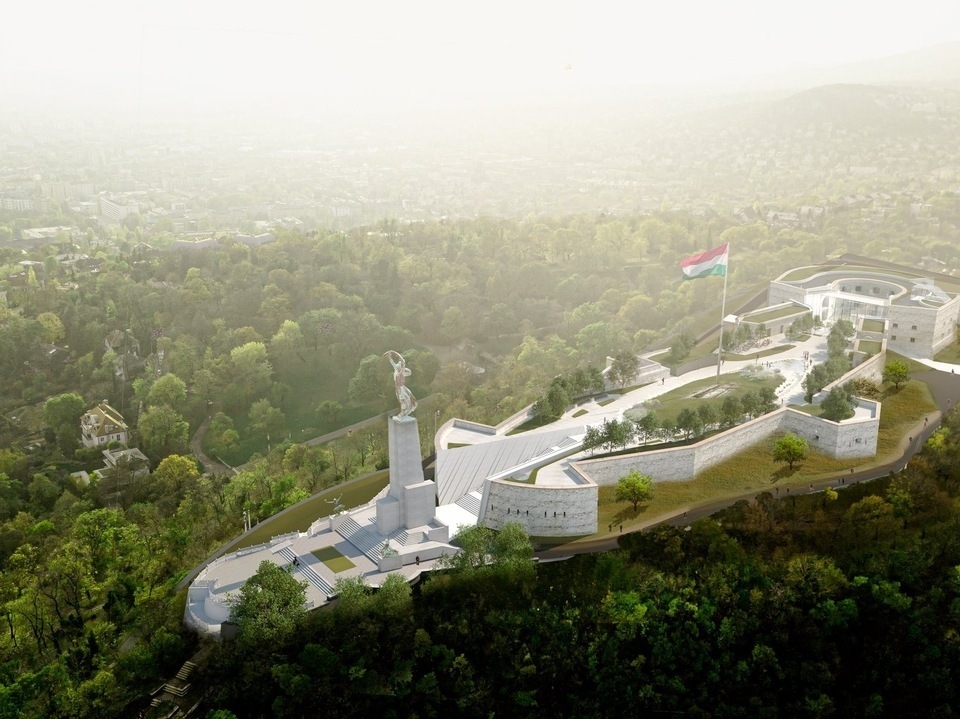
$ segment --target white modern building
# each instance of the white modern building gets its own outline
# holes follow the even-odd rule
[[[919,274],[862,266],[815,266],[790,270],[770,283],[768,303],[774,305],[791,302],[808,307],[813,314],[827,324],[840,319],[855,321],[859,318],[873,318],[887,321],[887,349],[910,356],[930,358],[954,341],[960,312],[960,295],[951,295],[940,288],[930,279]]]

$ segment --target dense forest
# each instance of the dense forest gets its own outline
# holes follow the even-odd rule
[[[122,227],[116,238],[89,237],[83,261],[64,260],[64,246],[51,245],[27,254],[0,248],[5,305],[0,311],[0,591],[5,629],[0,635],[0,717],[119,716],[192,653],[196,640],[180,629],[184,598],[175,583],[222,542],[240,532],[244,512],[263,518],[322,488],[384,465],[386,450],[382,433],[370,429],[315,448],[301,442],[393,405],[389,372],[380,354],[400,349],[413,370],[411,386],[436,421],[453,416],[495,422],[541,397],[558,374],[603,363],[607,355],[664,346],[704,311],[714,314],[720,283],[673,280],[680,257],[724,241],[732,242],[731,293],[754,293],[778,271],[843,250],[864,250],[871,235],[834,218],[818,234],[737,224],[714,216],[661,213],[643,217],[580,216],[522,221],[485,219],[400,226],[394,223],[342,233],[280,231],[275,242],[253,249],[225,237],[214,250],[172,248],[170,239]],[[664,678],[611,695],[610,657],[634,652],[632,672],[646,677],[665,656],[644,622],[721,603],[721,585],[740,587],[724,606],[761,620],[790,557],[816,552],[837,582],[831,601],[852,600],[869,627],[875,626],[868,601],[899,582],[911,613],[928,604],[900,567],[875,566],[866,554],[894,563],[890,542],[910,540],[925,591],[940,586],[939,608],[953,600],[947,568],[959,564],[948,541],[950,462],[942,461],[942,474],[916,475],[903,491],[845,507],[853,492],[817,512],[766,502],[723,520],[722,532],[707,522],[688,533],[653,533],[615,557],[578,559],[552,568],[452,572],[424,583],[414,603],[397,587],[391,607],[362,593],[333,612],[315,612],[305,623],[308,648],[278,643],[276,669],[245,663],[272,655],[229,650],[214,662],[229,676],[260,676],[256,697],[225,679],[211,701],[240,715],[267,715],[276,696],[280,715],[298,716],[300,702],[321,696],[344,714],[388,700],[424,715],[463,703],[464,711],[489,713],[499,706],[580,707],[584,716],[625,705],[669,708],[697,699]],[[101,451],[80,447],[79,414],[104,399],[122,412],[150,463],[151,475],[120,467],[86,486],[70,474],[102,466]],[[777,655],[769,676],[798,672],[797,692],[816,685],[839,712],[855,699],[836,693],[838,659],[822,670],[801,669],[770,626],[737,627],[730,639],[703,644],[746,663],[737,676],[758,672],[744,648],[750,636]],[[237,475],[206,476],[191,456],[191,436],[212,456],[243,467]],[[683,656],[673,663],[699,667],[719,687],[730,679],[720,653],[698,665]],[[837,549],[871,537],[843,528],[862,517],[884,548]],[[914,254],[929,245],[907,232],[893,246]],[[867,682],[884,708],[903,698]],[[712,609],[709,617],[688,619],[701,634],[723,613]],[[676,557],[674,565],[647,566],[650,541],[659,558]],[[580,704],[569,704],[573,677],[585,683]],[[949,658],[949,638],[922,637]],[[719,595],[707,601],[687,598],[709,586]],[[456,606],[474,613],[450,624]],[[818,638],[827,652],[837,635]],[[940,451],[957,442],[951,430]],[[568,652],[575,635],[584,650]],[[841,631],[824,618],[820,628]]]

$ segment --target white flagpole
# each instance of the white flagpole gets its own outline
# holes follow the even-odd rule
[[[729,272],[729,243],[727,244],[727,264],[725,268],[723,290],[721,305],[720,334],[719,338],[717,368],[717,379],[719,382],[722,360],[723,349],[722,345],[723,341],[723,326],[725,314],[725,305],[727,286],[727,276]]]

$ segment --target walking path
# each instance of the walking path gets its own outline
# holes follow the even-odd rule
[[[825,362],[827,358],[826,336],[811,335],[805,342],[792,342],[782,339],[765,348],[766,352],[777,346],[793,345],[781,353],[756,359],[724,361],[721,369],[720,382],[725,374],[735,374],[748,367],[758,367],[772,371],[779,370],[785,381],[777,388],[776,393],[782,404],[804,404],[804,392],[801,384],[811,361],[817,363]],[[671,376],[621,395],[612,395],[613,401],[603,405],[594,400],[572,407],[559,420],[529,432],[553,431],[567,428],[581,432],[585,425],[621,418],[624,412],[678,388],[699,380],[717,377],[716,365],[688,372],[680,376]],[[501,436],[450,424],[444,426],[437,440],[437,447],[444,447],[450,444],[475,444],[499,440]],[[805,356],[810,357],[805,367]]]

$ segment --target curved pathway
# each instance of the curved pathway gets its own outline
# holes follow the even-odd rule
[[[204,453],[202,447],[203,440],[212,420],[208,414],[192,437],[189,444],[190,450],[193,455],[201,465],[204,473],[212,475],[232,475],[237,473],[236,470],[218,461],[211,458]]]
[[[809,489],[793,488],[795,494],[800,494],[823,491],[827,487],[836,488],[881,478],[903,470],[939,425],[942,414],[954,408],[960,400],[960,375],[942,370],[932,370],[914,375],[910,378],[922,382],[929,386],[935,401],[940,409],[916,424],[901,442],[899,455],[896,459],[848,473],[838,473],[828,478],[813,482]],[[620,535],[640,531],[664,524],[685,525],[697,519],[711,515],[742,500],[752,500],[760,493],[752,491],[744,494],[678,510],[672,513],[651,518],[625,526],[623,532],[601,538],[577,541],[535,552],[535,556],[542,561],[562,559],[578,554],[608,551],[618,548]],[[786,496],[791,492],[789,487],[785,492],[776,496]]]

